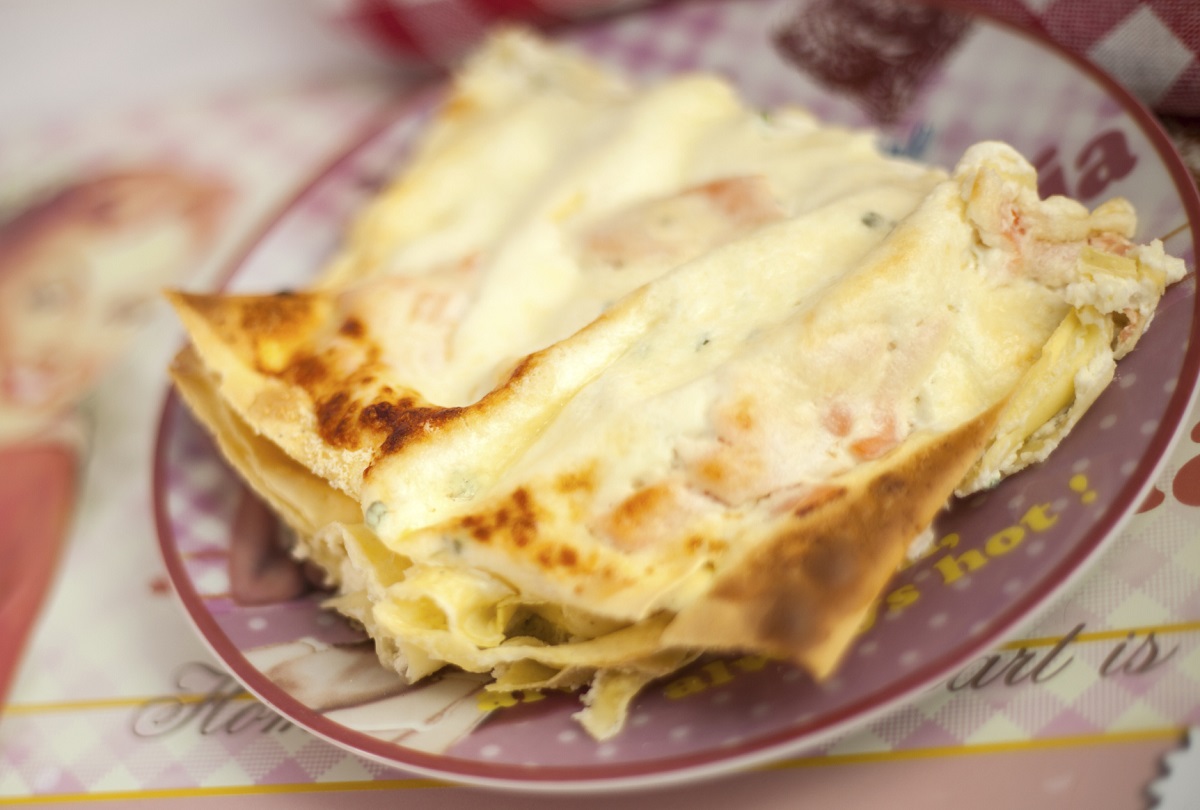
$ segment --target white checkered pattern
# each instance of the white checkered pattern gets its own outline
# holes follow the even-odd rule
[[[1193,0],[969,0],[966,4],[1023,27],[1037,29],[1068,50],[1090,58],[1113,73],[1145,102],[1164,114],[1200,116],[1200,9]],[[335,16],[350,22],[395,56],[409,62],[431,61],[446,66],[477,40],[489,21],[518,20],[549,25],[559,24],[644,4],[648,0],[344,0]]]

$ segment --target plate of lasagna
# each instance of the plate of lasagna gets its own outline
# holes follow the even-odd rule
[[[1138,508],[1190,411],[1199,366],[1191,240],[1200,205],[1183,165],[1148,112],[1104,75],[998,23],[934,8],[775,0],[700,1],[643,10],[549,37],[516,28],[494,32],[445,84],[413,100],[313,180],[235,266],[223,291],[168,294],[189,337],[174,361],[156,449],[155,499],[162,553],[187,615],[215,653],[250,692],[314,734],[378,762],[463,783],[557,792],[646,787],[715,775],[805,751],[915,697],[1011,636],[1068,584]]]

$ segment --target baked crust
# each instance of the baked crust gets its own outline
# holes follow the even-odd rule
[[[171,377],[189,409],[216,440],[223,456],[251,488],[295,534],[296,542],[293,552],[297,557],[315,560],[335,586],[340,578],[341,557],[324,551],[310,540],[322,529],[333,522],[355,523],[361,520],[361,509],[358,503],[296,461],[276,445],[253,430],[222,398],[212,375],[206,371],[193,347],[189,346],[179,352],[170,366]]]
[[[663,644],[721,650],[753,650],[792,660],[820,680],[833,672],[875,599],[900,565],[914,538],[928,527],[991,435],[1003,405],[998,405],[948,433],[913,437],[894,453],[832,481],[828,495],[818,502],[802,505],[774,528],[774,537],[750,550],[744,559],[719,576],[706,594],[683,609],[663,633]]]

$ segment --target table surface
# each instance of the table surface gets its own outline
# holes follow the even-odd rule
[[[89,439],[82,463],[82,490],[58,574],[0,717],[0,803],[73,803],[105,799],[141,799],[146,806],[325,806],[350,796],[360,807],[397,806],[429,808],[558,806],[562,800],[449,786],[367,762],[285,724],[232,724],[218,715],[221,705],[149,734],[138,721],[150,707],[205,699],[176,688],[180,671],[208,667],[219,678],[219,665],[191,629],[170,591],[156,544],[149,494],[154,427],[167,385],[164,369],[181,336],[165,306],[85,404],[79,419]],[[1002,662],[1014,659],[1020,646],[1042,655],[1066,638],[1071,664],[1041,683],[996,681],[961,690],[943,687],[814,753],[704,784],[621,798],[628,808],[845,806],[938,807],[969,800],[974,808],[1148,807],[1154,802],[1147,788],[1163,774],[1164,755],[1183,747],[1188,727],[1200,725],[1200,449],[1200,413],[1194,413],[1150,500],[1084,576],[1016,640],[996,651]],[[0,176],[7,180],[2,204],[83,166],[168,160],[213,171],[236,190],[233,210],[215,250],[187,281],[195,289],[213,285],[230,259],[312,174],[396,102],[396,86],[374,78],[221,94],[9,129],[0,136]],[[935,746],[918,729],[944,729],[966,744]],[[580,808],[608,805],[611,797],[571,799]]]

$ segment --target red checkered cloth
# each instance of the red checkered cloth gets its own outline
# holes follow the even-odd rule
[[[958,0],[957,6],[979,9],[1024,28],[1037,30],[1070,51],[1086,57],[1115,75],[1141,100],[1161,114],[1180,117],[1200,117],[1200,0]],[[643,0],[340,0],[339,18],[363,32],[391,54],[411,63],[449,65],[482,37],[488,27],[502,21],[520,21],[545,27],[569,23],[643,4]],[[867,0],[867,4],[889,6],[905,0]]]

